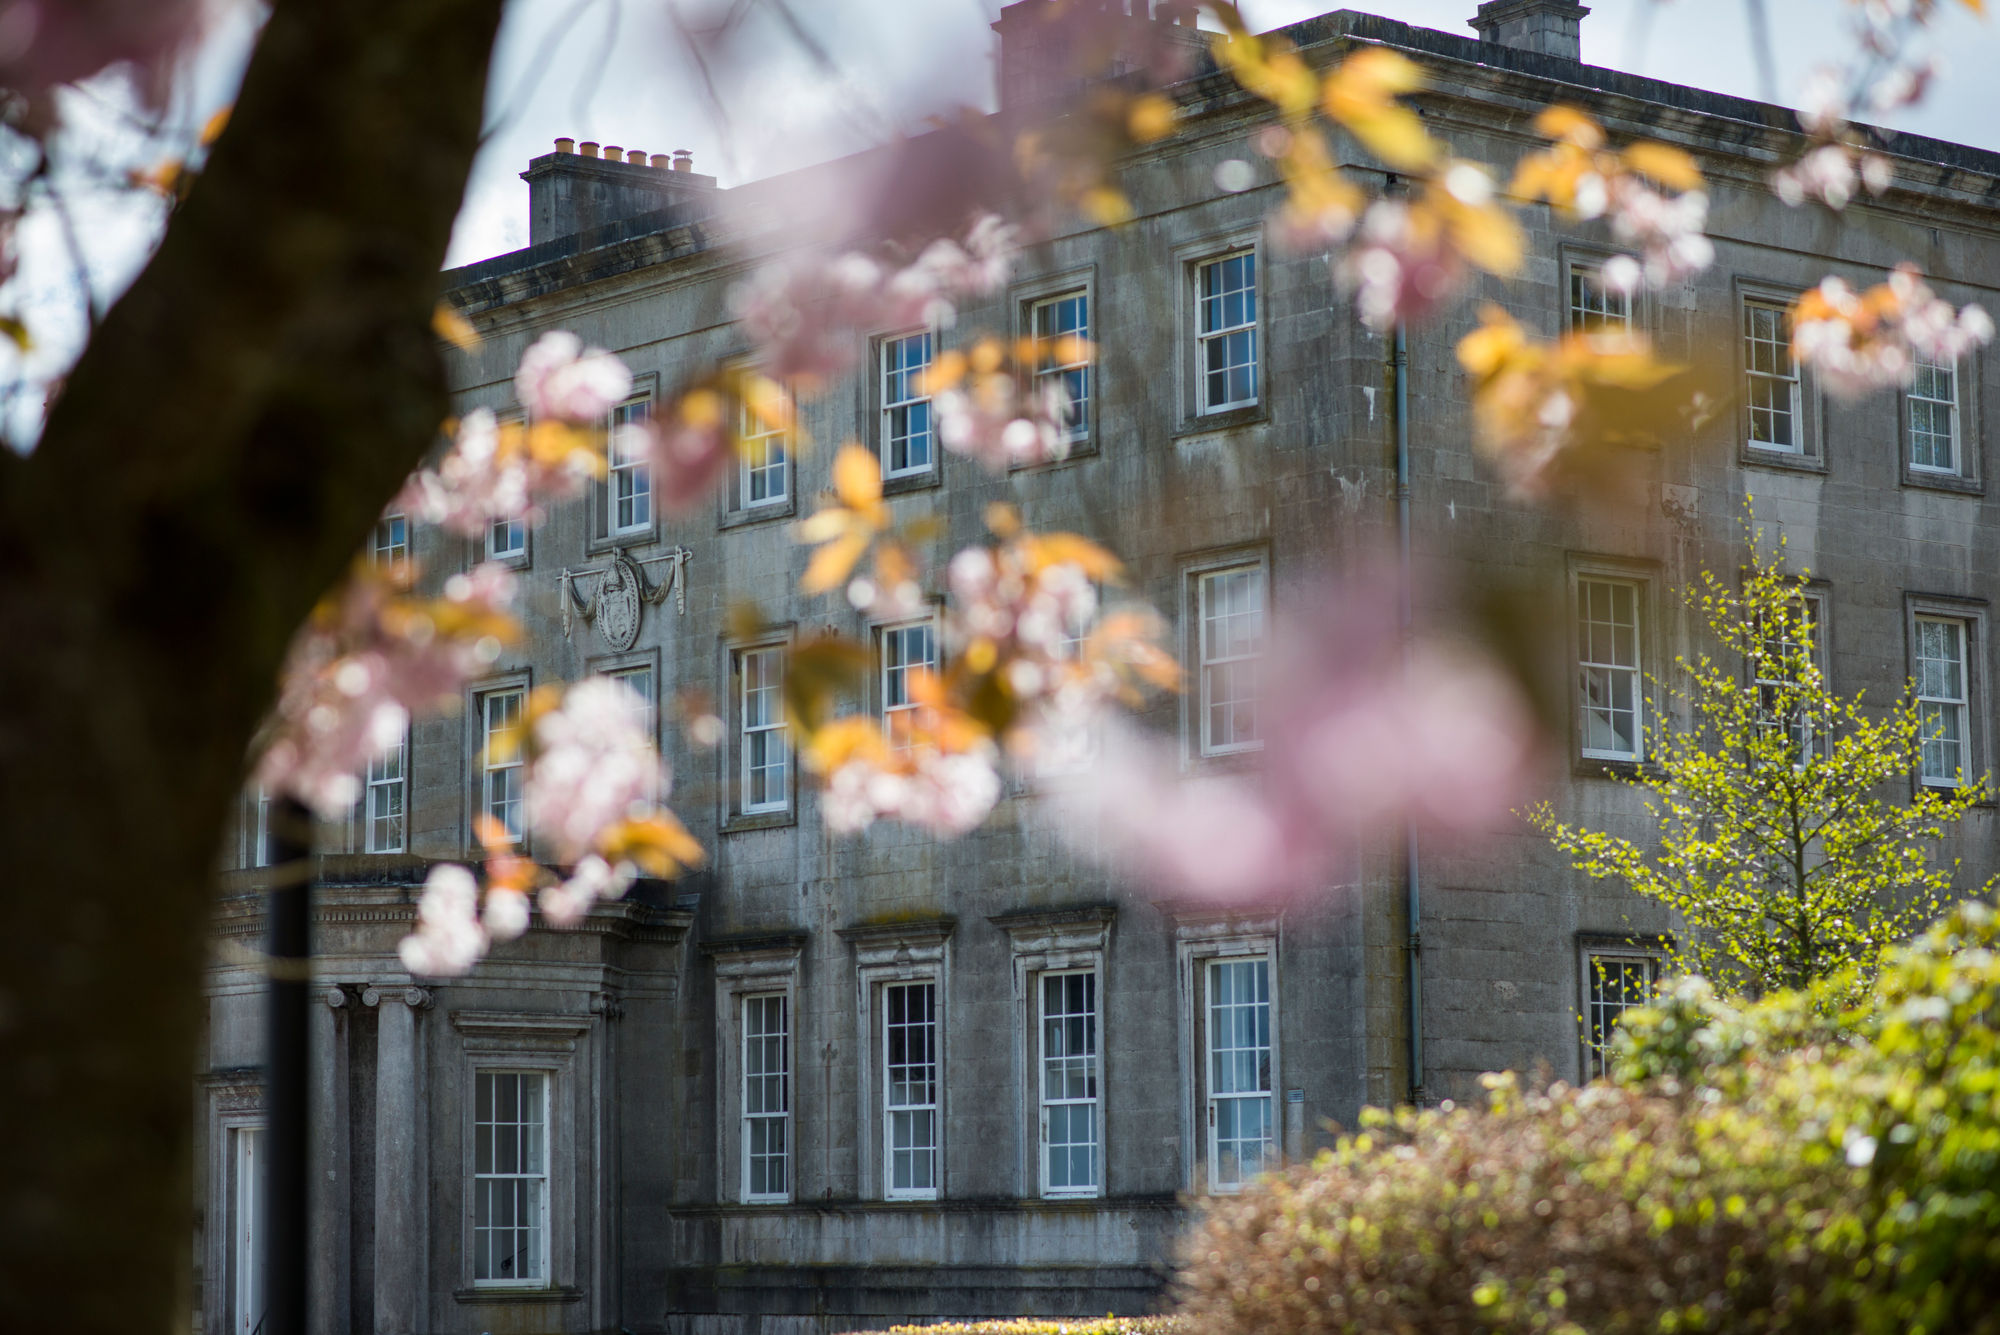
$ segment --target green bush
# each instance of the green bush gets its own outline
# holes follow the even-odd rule
[[[1627,1017],[1617,1064],[1620,1083],[1524,1094],[1510,1076],[1489,1077],[1490,1108],[1367,1113],[1363,1127],[1313,1163],[1211,1207],[1189,1238],[1181,1280],[1184,1315],[1207,1332],[1582,1332],[1783,1331],[2000,1335],[2000,933],[1991,909],[1968,903],[1912,945],[1892,951],[1864,1008],[1835,1011],[1843,981],[1734,1008],[1691,979],[1670,989],[1657,1006]]]
[[[895,1326],[890,1328],[892,1335],[1184,1335],[1185,1324],[1175,1317],[1122,1318],[1106,1316],[1070,1320],[1031,1318]]]

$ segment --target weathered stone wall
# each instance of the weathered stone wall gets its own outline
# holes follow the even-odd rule
[[[532,536],[523,574],[528,637],[494,671],[535,684],[572,680],[601,665],[653,664],[679,810],[711,855],[710,867],[570,934],[535,932],[417,1009],[429,1185],[415,1236],[386,1233],[375,1212],[383,1146],[380,1021],[360,993],[409,987],[393,957],[419,870],[329,896],[348,916],[321,927],[330,978],[353,992],[335,1032],[345,1035],[354,1328],[385,1330],[383,1256],[421,1255],[424,1330],[807,1331],[926,1315],[1135,1312],[1156,1303],[1183,1194],[1198,1184],[1186,974],[1175,937],[1200,917],[1103,876],[1057,840],[1037,800],[1061,801],[1060,782],[1014,789],[983,830],[951,844],[892,827],[835,839],[802,785],[787,819],[731,820],[728,750],[696,750],[671,720],[680,691],[727,695],[727,610],[742,601],[793,635],[870,630],[839,594],[802,598],[791,519],[810,511],[839,441],[875,439],[872,378],[861,372],[807,404],[788,506],[751,520],[712,504],[620,544],[643,562],[686,548],[684,614],[672,597],[646,609],[635,649],[615,657],[579,617],[564,637],[558,579],[605,563],[589,503],[564,505]],[[1091,446],[1068,463],[996,477],[956,455],[892,499],[898,520],[938,519],[933,565],[981,534],[984,506],[1007,499],[1034,525],[1089,533],[1129,562],[1132,595],[1163,611],[1186,647],[1190,567],[1225,552],[1267,559],[1280,616],[1302,586],[1390,534],[1395,496],[1387,342],[1357,326],[1322,257],[1283,255],[1260,236],[1278,194],[1267,169],[1238,195],[1213,187],[1220,162],[1251,161],[1258,109],[1214,79],[1186,89],[1182,130],[1125,169],[1137,217],[1119,232],[1076,227],[1026,254],[1006,295],[965,310],[945,346],[977,329],[1013,330],[1026,298],[1058,274],[1089,285],[1099,359]],[[1466,398],[1452,347],[1475,320],[1476,300],[1409,336],[1413,517],[1420,560],[1507,601],[1556,723],[1544,778],[1560,815],[1639,835],[1647,829],[1637,795],[1575,757],[1568,580],[1578,559],[1623,560],[1651,580],[1649,668],[1699,647],[1693,624],[1669,594],[1700,571],[1741,565],[1743,496],[1826,586],[1833,687],[1891,698],[1909,670],[1908,597],[1937,594],[1982,609],[1995,586],[1995,514],[1985,489],[1919,486],[1905,473],[1896,396],[1843,406],[1805,389],[1819,457],[1800,467],[1746,453],[1732,411],[1620,460],[1637,502],[1540,509],[1509,499],[1470,448]],[[1436,85],[1414,101],[1461,156],[1508,164],[1532,146],[1531,111],[1555,99],[1580,100],[1620,135],[1650,134],[1688,146],[1711,176],[1717,262],[1695,281],[1643,301],[1638,317],[1670,358],[1730,368],[1744,283],[1796,291],[1831,270],[1859,279],[1914,257],[1952,301],[1993,300],[1995,157],[1903,138],[1903,188],[1837,219],[1779,205],[1762,176],[1793,144],[1774,109],[1342,13],[1292,30],[1320,59],[1355,34],[1419,53]],[[1424,1094],[1466,1100],[1495,1067],[1578,1075],[1579,933],[1670,932],[1662,910],[1575,874],[1527,827],[1509,818],[1482,840],[1423,847]],[[511,407],[510,372],[533,337],[559,326],[616,351],[661,395],[701,366],[748,350],[728,321],[727,293],[748,266],[695,219],[609,229],[604,243],[502,257],[453,276],[485,345],[453,360],[461,406]],[[1276,915],[1279,1109],[1290,1149],[1307,1152],[1363,1104],[1407,1097],[1405,925],[1400,850],[1390,842],[1360,853],[1348,877]],[[562,1047],[570,1138],[557,1146],[568,1214],[552,1294],[493,1303],[463,1292],[461,1129],[466,1043]],[[1104,1198],[1039,1201],[1013,935],[995,916],[1097,908],[1103,939]],[[863,953],[920,926],[943,963],[945,1199],[882,1202],[878,1120],[864,1097]],[[727,962],[793,952],[793,1204],[736,1204],[730,1057],[715,1015]],[[1223,422],[1193,417],[1188,263],[1245,241],[1259,246],[1264,397]],[[474,718],[419,723],[410,753],[412,858],[467,857]],[[1525,210],[1532,254],[1521,282],[1474,286],[1544,333],[1562,327],[1568,257],[1606,250],[1605,232]],[[212,1067],[255,1065],[255,988],[228,971],[216,975]],[[1990,806],[1951,841],[1968,890],[2000,868]],[[1983,477],[1995,359],[1979,357],[1962,423]],[[1978,767],[1991,770],[1995,658],[1984,633],[1976,640]],[[476,560],[472,545],[426,532],[415,554],[435,577]],[[1185,705],[1169,698],[1141,721],[1178,736]],[[532,1042],[478,1016],[544,1016]]]

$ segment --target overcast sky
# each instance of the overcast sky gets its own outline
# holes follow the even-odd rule
[[[792,0],[792,8],[831,57],[840,77],[831,76],[803,55],[797,42],[770,27],[744,33],[718,75],[738,123],[717,125],[675,34],[666,0],[512,0],[497,55],[489,117],[492,133],[476,167],[448,262],[459,265],[527,244],[527,189],[517,174],[562,135],[660,152],[690,148],[699,170],[718,175],[725,186],[851,151],[888,128],[921,128],[926,117],[961,105],[992,106],[991,30],[1001,0]],[[1591,63],[1754,98],[1759,94],[1743,0],[1600,0],[1583,23],[1583,55]],[[2000,127],[1982,71],[2000,67],[1997,28],[1948,3],[1934,36],[1947,72],[1925,106],[1896,120],[1898,127],[2000,150]],[[1779,101],[1791,102],[1808,70],[1849,50],[1842,0],[1767,0],[1776,50]],[[1476,0],[1385,0],[1361,7],[1422,26],[1467,36]],[[1320,0],[1243,0],[1247,18],[1259,29],[1283,25],[1340,6]],[[716,0],[680,0],[679,10],[693,22],[723,7]]]

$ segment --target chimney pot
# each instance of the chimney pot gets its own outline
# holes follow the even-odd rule
[[[574,154],[576,150],[576,141],[569,137],[559,137],[554,140],[556,152],[566,154]]]
[[[657,170],[666,170],[670,169],[671,159],[668,154],[652,154],[650,160],[650,166]]]
[[[587,158],[598,158],[600,150],[599,143],[592,141],[584,141],[579,146],[580,154]]]
[[[673,151],[672,160],[672,170],[679,172],[693,172],[693,156],[690,150],[681,149]]]
[[[1475,18],[1470,21],[1482,42],[1491,42],[1514,49],[1576,61],[1580,59],[1580,21],[1592,11],[1574,0],[1487,0],[1478,6]]]
[[[638,165],[646,165],[649,156],[642,150],[633,149],[628,151],[627,160],[629,164]]]
[[[603,155],[605,159],[612,161],[623,161],[623,148],[617,145],[605,144],[603,148]]]

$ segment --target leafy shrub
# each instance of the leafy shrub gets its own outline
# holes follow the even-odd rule
[[[1992,910],[1968,903],[1911,946],[1891,951],[1864,1007],[1829,1015],[1844,982],[1736,1008],[1693,981],[1671,988],[1658,1006],[1626,1017],[1617,1066],[1622,1083],[1523,1093],[1511,1076],[1488,1077],[1490,1108],[1366,1113],[1362,1129],[1307,1166],[1212,1206],[1189,1239],[1181,1281],[1184,1315],[1207,1332],[1562,1332],[1795,1331],[1983,1335],[2000,1333],[2000,942]]]
[[[1107,1316],[1074,1320],[1031,1318],[895,1326],[890,1328],[891,1335],[1187,1335],[1186,1323],[1175,1317],[1122,1318]]]

